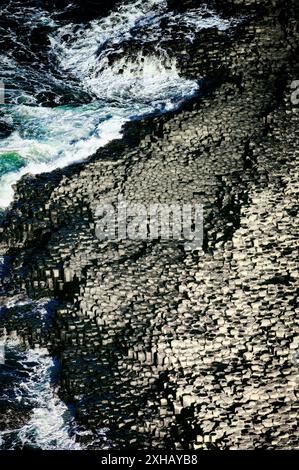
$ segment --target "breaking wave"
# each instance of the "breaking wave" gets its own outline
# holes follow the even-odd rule
[[[38,70],[35,64],[25,66],[9,56],[3,57],[2,68],[11,81],[14,76],[21,75],[23,81],[34,82],[34,87],[39,86],[43,92],[50,86],[57,83],[59,73],[64,79],[64,86],[80,88],[89,96],[88,102],[48,107],[37,102],[36,96],[28,91],[15,91],[17,98],[12,99],[13,105],[4,106],[4,122],[13,128],[11,133],[0,141],[0,208],[6,208],[13,200],[13,185],[26,173],[36,174],[53,170],[85,159],[106,143],[121,136],[123,124],[128,120],[139,118],[150,113],[161,113],[174,109],[197,92],[199,88],[198,82],[181,77],[174,57],[170,56],[162,42],[179,36],[191,42],[201,29],[215,27],[223,30],[230,28],[234,22],[220,17],[205,7],[182,13],[168,12],[166,0],[134,0],[116,8],[105,18],[98,19],[85,24],[73,24],[61,25],[45,11],[27,8],[25,18],[28,24],[45,24],[50,28],[49,39],[51,45],[49,55],[55,70]],[[18,10],[14,10],[15,21],[22,21],[22,16]],[[128,43],[134,45],[132,52],[125,50]],[[153,50],[146,52],[144,48],[154,44]]]

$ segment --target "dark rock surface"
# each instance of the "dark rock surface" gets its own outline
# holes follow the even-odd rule
[[[181,64],[182,74],[192,78],[205,77],[202,95],[175,113],[126,125],[124,140],[111,143],[86,162],[52,174],[25,178],[18,184],[14,204],[2,225],[1,252],[10,255],[12,264],[11,274],[2,281],[7,293],[25,292],[32,297],[48,296],[59,301],[48,345],[61,359],[61,397],[75,403],[77,419],[93,429],[108,425],[115,448],[145,447],[241,449],[263,448],[276,449],[298,448],[298,364],[299,332],[297,314],[298,280],[298,108],[291,100],[291,83],[298,78],[298,1],[236,1],[228,2],[235,6],[255,8],[259,15],[243,26],[233,38],[214,30],[204,32],[189,47]],[[121,193],[127,200],[146,204],[158,202],[203,203],[205,239],[203,249],[192,253],[185,252],[182,244],[172,241],[139,241],[100,242],[95,235],[96,211],[99,204],[115,202]],[[37,340],[27,334],[29,343]]]
[[[3,431],[9,430],[11,431],[20,428],[25,425],[28,420],[30,416],[30,410],[24,410],[24,407],[16,406],[12,405],[9,409],[6,405],[2,410],[1,402],[0,404],[0,432]]]

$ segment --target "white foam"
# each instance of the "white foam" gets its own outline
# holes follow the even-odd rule
[[[15,400],[25,406],[33,407],[29,420],[21,428],[12,430],[8,429],[0,432],[0,450],[7,447],[7,437],[10,442],[10,450],[19,449],[23,447],[44,450],[83,450],[84,446],[79,443],[76,436],[90,436],[94,444],[103,449],[110,449],[110,444],[107,438],[108,428],[99,428],[93,432],[87,429],[82,428],[77,425],[69,409],[58,396],[52,382],[55,365],[46,348],[37,348],[24,351],[20,338],[16,335],[1,338],[5,345],[6,352],[9,350],[18,353],[18,365],[24,376],[24,370],[28,375],[18,384],[13,389]]]
[[[26,294],[21,294],[8,298],[10,299],[6,301],[5,307],[8,308],[18,307],[28,305],[37,309],[41,315],[41,317],[49,315],[48,314],[46,307],[51,299],[42,299],[35,301],[31,300]]]
[[[51,385],[51,371],[54,365],[52,360],[48,354],[42,350],[30,350],[27,354],[26,361],[23,361],[23,368],[28,368],[27,363],[29,363],[30,373],[30,379],[20,384],[18,391],[19,395],[19,401],[23,399],[25,394],[29,398],[30,404],[34,404],[33,413],[28,423],[19,430],[18,437],[23,445],[29,445],[45,450],[55,450],[64,449],[80,450],[80,445],[75,442],[75,438],[71,438],[69,434],[69,429],[72,419],[71,415],[65,404],[56,396]],[[32,370],[31,363],[35,364]]]
[[[52,37],[52,46],[60,62],[63,69],[84,81],[88,81],[89,78],[98,68],[99,63],[98,52],[106,43],[119,44],[132,37],[131,30],[138,24],[145,24],[165,11],[167,4],[166,0],[136,0],[127,4],[118,6],[109,16],[90,22],[89,26],[81,30],[75,25],[69,25],[60,29],[55,36]],[[64,41],[64,37],[70,35],[72,39],[69,41]],[[104,53],[104,57],[108,54]]]
[[[27,173],[34,175],[55,170],[66,166],[72,163],[81,161],[95,153],[97,149],[114,139],[121,137],[121,130],[125,120],[119,116],[115,116],[102,123],[97,124],[100,113],[95,110],[89,115],[82,113],[77,109],[67,111],[57,108],[53,109],[47,108],[33,108],[21,106],[24,112],[40,117],[37,126],[45,125],[47,133],[45,139],[42,133],[34,139],[29,139],[21,136],[19,132],[15,132],[7,139],[1,142],[0,148],[4,151],[8,148],[20,155],[24,161],[24,166],[20,170],[7,173],[0,178],[0,207],[5,208],[12,202],[14,194],[13,186]]]
[[[138,39],[138,44],[148,43],[169,37],[182,26],[183,35],[192,40],[195,33],[204,28],[215,26],[221,29],[226,29],[233,25],[232,21],[222,19],[205,7],[178,14],[167,10],[167,0],[134,0],[119,6],[105,18],[98,19],[80,27],[72,24],[61,27],[51,39],[53,56],[66,76],[75,78],[81,82],[83,88],[94,96],[95,100],[92,104],[75,107],[62,106],[54,108],[24,106],[18,105],[8,109],[7,117],[18,123],[18,130],[0,143],[0,154],[6,151],[13,151],[20,156],[24,164],[21,169],[7,173],[0,178],[0,208],[6,208],[13,201],[14,191],[12,186],[26,173],[37,174],[51,171],[85,159],[95,153],[97,149],[113,139],[121,137],[123,124],[131,118],[158,111],[168,111],[180,105],[183,100],[193,95],[198,89],[198,82],[185,79],[180,76],[175,59],[169,57],[161,47],[157,46],[153,54],[144,56],[142,50],[129,56],[121,56],[111,64],[110,58],[111,52],[121,52],[124,41]],[[161,30],[160,23],[162,19],[167,20],[168,28]],[[38,14],[35,20],[44,21],[43,14]]]
[[[111,66],[106,66],[100,74],[89,79],[88,85],[93,92],[96,92],[99,97],[104,95],[106,100],[118,102],[120,108],[129,108],[127,112],[138,115],[147,113],[157,109],[164,110],[173,109],[178,103],[192,94],[198,89],[197,83],[180,77],[176,64],[175,59],[170,59],[166,54],[158,56],[143,56],[141,52],[134,59],[122,58],[117,61]]]
[[[14,391],[15,399],[25,405],[34,406],[30,419],[24,426],[17,430],[12,431],[8,430],[0,432],[0,449],[5,441],[5,437],[9,434],[14,435],[12,447],[22,448],[23,446],[45,450],[78,450],[82,448],[76,441],[75,436],[70,436],[70,430],[73,425],[73,418],[66,405],[57,396],[51,384],[51,377],[54,366],[53,361],[46,350],[40,349],[32,349],[23,354],[22,359],[19,361],[23,371],[28,371],[28,377],[16,386]],[[20,339],[6,339],[6,348],[16,348],[20,347]]]
[[[81,81],[87,90],[102,98],[109,95],[109,86],[105,88],[102,79],[109,74],[109,70],[113,72],[116,67],[109,68],[109,55],[113,52],[121,52],[124,41],[133,40],[141,43],[152,43],[161,39],[167,40],[172,38],[173,30],[177,30],[181,27],[185,29],[183,35],[190,40],[194,39],[196,33],[203,29],[215,27],[221,30],[225,30],[231,27],[235,20],[224,19],[204,6],[198,9],[176,14],[167,10],[167,0],[136,0],[119,7],[106,18],[92,21],[87,28],[83,27],[78,29],[78,25],[71,25],[61,28],[52,39],[52,46],[60,65],[65,72]],[[155,46],[158,54],[148,60],[152,62],[161,61],[160,66],[164,67],[165,53],[162,48]],[[119,65],[126,61],[138,63],[138,58],[142,57],[142,51],[136,56],[122,58]],[[161,29],[161,20],[167,20],[169,28]],[[114,80],[119,81],[116,75],[112,81],[110,76],[110,86],[114,89]],[[176,78],[178,74],[173,61],[172,68]],[[144,75],[148,70],[147,65],[144,69]],[[157,77],[159,81],[159,72]]]
[[[0,143],[0,150],[10,149],[22,157],[25,165],[20,170],[7,173],[0,178],[0,207],[5,208],[12,202],[14,194],[13,185],[23,176],[28,173],[38,174],[67,166],[72,163],[82,161],[112,140],[121,137],[123,124],[133,116],[139,116],[159,110],[167,111],[176,107],[185,99],[195,93],[198,88],[197,83],[180,77],[174,60],[170,60],[167,56],[161,57],[143,57],[141,53],[133,60],[121,59],[110,67],[106,67],[100,75],[90,78],[88,82],[90,89],[96,90],[101,101],[79,107],[58,107],[53,109],[40,107],[16,106],[13,111],[16,119],[20,124],[21,130],[12,134]],[[34,134],[30,137],[26,137],[29,131]]]

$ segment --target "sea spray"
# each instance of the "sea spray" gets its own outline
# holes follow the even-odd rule
[[[22,380],[16,379],[12,389],[9,393],[6,401],[10,400],[21,404],[22,408],[31,410],[28,422],[18,429],[9,429],[0,432],[0,449],[21,449],[66,450],[77,450],[81,448],[76,441],[75,434],[71,435],[74,420],[69,409],[59,398],[55,392],[52,383],[57,367],[54,361],[49,355],[47,350],[41,348],[25,350],[19,338],[6,338],[5,343],[5,364],[0,367],[10,369],[10,374],[22,374]],[[1,392],[5,396],[5,389]]]
[[[19,427],[0,431],[0,450],[36,449],[43,450],[82,450],[88,447],[88,442],[92,441],[94,447],[105,449],[110,447],[107,435],[108,429],[102,428],[92,432],[78,425],[73,416],[72,408],[65,405],[58,395],[56,386],[59,369],[58,361],[52,358],[45,348],[25,349],[20,338],[16,336],[3,338],[1,342],[5,344],[5,364],[0,365],[3,377],[3,369],[11,376],[9,390],[2,386],[1,401],[8,409],[11,403],[19,404],[19,412],[27,415],[29,410],[29,419],[23,418],[25,423]]]
[[[3,106],[4,118],[13,124],[14,131],[0,142],[0,208],[7,208],[12,201],[14,193],[13,186],[26,173],[37,174],[50,171],[85,159],[111,140],[121,137],[123,124],[133,118],[139,118],[150,113],[160,113],[174,109],[198,91],[198,82],[181,77],[175,58],[170,56],[164,49],[163,42],[178,35],[190,42],[201,29],[215,27],[223,30],[231,28],[235,20],[222,19],[204,6],[184,13],[168,11],[166,0],[132,0],[115,8],[107,17],[94,20],[87,24],[65,24],[61,26],[58,20],[52,21],[48,12],[32,9],[32,22],[38,26],[46,23],[50,28],[49,38],[51,46],[49,57],[53,70],[44,70],[43,74],[35,67],[26,66],[9,57],[3,56],[2,67],[9,80],[20,75],[26,81],[33,83],[33,89],[40,89],[42,95],[57,84],[63,75],[67,93],[74,87],[90,95],[90,103],[51,107],[40,106],[35,95],[23,92],[15,104]],[[124,44],[131,40],[137,47],[137,51],[122,55]],[[143,46],[155,44],[153,53],[145,55]],[[16,21],[21,21],[21,15],[14,11]],[[111,55],[120,54],[116,60],[111,61]],[[30,7],[26,12],[26,22],[30,16]],[[161,29],[162,21],[167,25]]]

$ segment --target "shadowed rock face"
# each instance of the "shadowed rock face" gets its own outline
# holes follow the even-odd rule
[[[214,30],[203,33],[189,47],[181,64],[182,73],[191,78],[205,77],[201,96],[175,113],[127,125],[124,138],[101,149],[86,163],[46,176],[24,178],[17,186],[14,205],[3,224],[2,251],[11,256],[12,272],[2,282],[6,295],[24,291],[32,297],[48,296],[59,301],[51,333],[42,339],[61,358],[61,397],[75,403],[78,420],[92,428],[109,426],[115,448],[145,447],[243,449],[262,448],[286,449],[298,447],[296,401],[298,397],[298,363],[299,333],[295,315],[298,290],[298,171],[298,107],[291,102],[291,83],[298,78],[299,70],[296,64],[298,33],[296,1],[283,2],[288,15],[282,15],[279,2],[241,27],[233,38]],[[100,242],[95,235],[96,211],[99,204],[116,202],[120,193],[127,201],[145,203],[201,203],[204,207],[204,248],[194,253],[185,252],[183,245],[174,241],[136,241]],[[14,328],[30,342],[36,341],[36,334],[30,335],[16,319]],[[231,4],[255,7],[263,2],[237,2]]]
[[[25,409],[18,409],[18,407],[13,407],[9,409],[5,408],[4,410],[1,409],[1,405],[0,404],[1,413],[0,428],[0,432],[8,429],[13,430],[13,429],[17,429],[26,423],[27,419],[28,420],[30,416],[30,414],[28,410],[26,414],[24,414]]]

